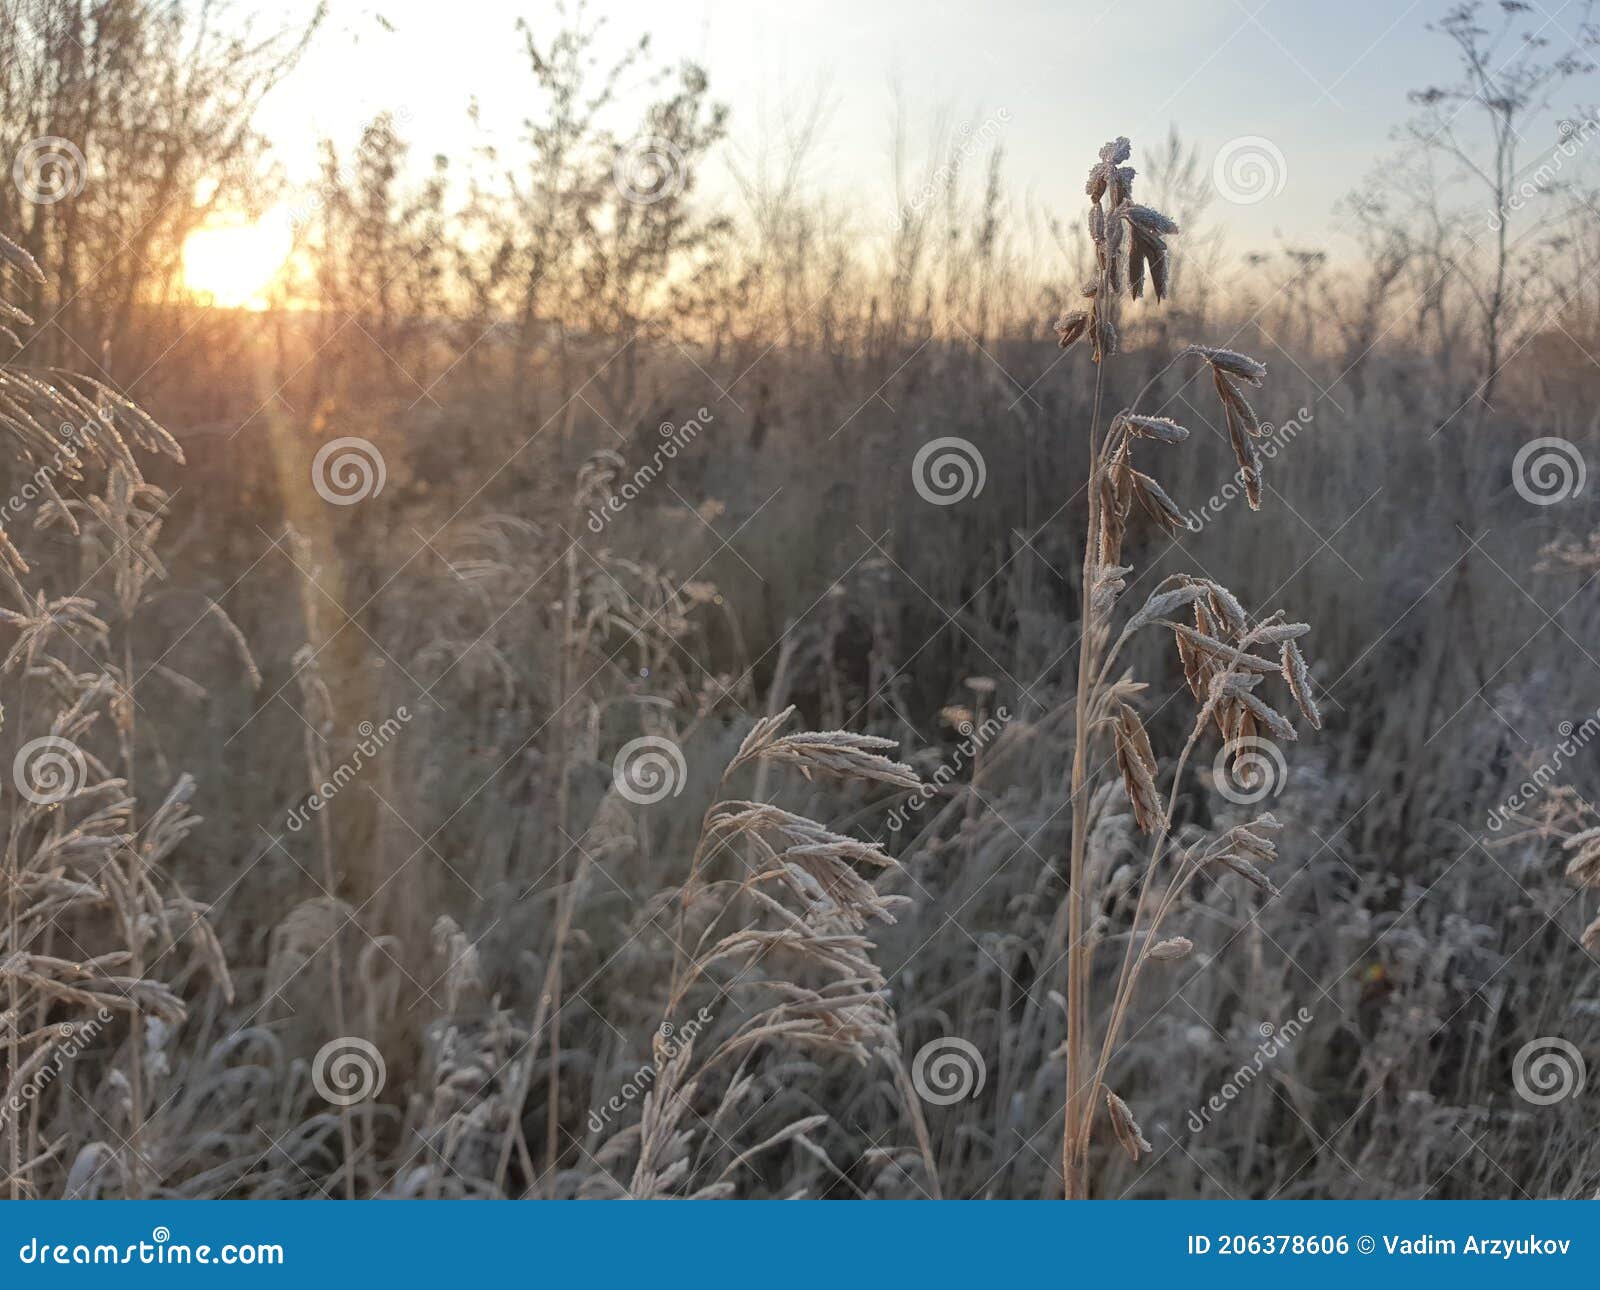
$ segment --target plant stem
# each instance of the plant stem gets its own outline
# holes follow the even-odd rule
[[[1102,469],[1099,434],[1107,354],[1101,353],[1096,372],[1094,399],[1089,438],[1088,517],[1080,591],[1082,624],[1079,638],[1073,762],[1071,775],[1072,827],[1069,862],[1066,1098],[1062,1150],[1063,1193],[1067,1199],[1087,1199],[1089,1192],[1085,1135],[1077,1128],[1084,1118],[1081,1094],[1088,1047],[1087,1020],[1088,979],[1092,966],[1085,935],[1084,880],[1088,822],[1088,731],[1091,723],[1096,625],[1092,593],[1100,517],[1100,480]],[[1109,303],[1107,274],[1101,269],[1096,304],[1103,308]]]

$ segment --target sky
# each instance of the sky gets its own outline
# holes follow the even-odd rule
[[[749,159],[779,123],[824,95],[828,108],[807,178],[870,219],[895,212],[890,156],[897,101],[909,125],[913,156],[924,156],[940,119],[1004,147],[1006,191],[1029,209],[1079,214],[1083,175],[1101,141],[1125,133],[1139,149],[1160,143],[1172,123],[1195,145],[1231,206],[1226,221],[1236,241],[1323,244],[1336,234],[1335,203],[1392,152],[1394,129],[1412,113],[1405,92],[1456,76],[1453,48],[1428,26],[1444,13],[1448,0],[807,0],[607,0],[588,9],[607,18],[611,49],[647,31],[661,60],[695,59],[709,71],[713,94],[731,108],[731,136],[722,172],[706,176],[707,190],[731,189],[725,164]],[[557,21],[553,3],[333,0],[329,27],[268,108],[263,121],[292,177],[307,177],[317,133],[350,142],[380,109],[398,112],[419,156],[460,154],[477,140],[465,106],[476,95],[485,121],[505,139],[535,103],[514,22],[519,14],[547,33]],[[1565,48],[1577,32],[1584,0],[1538,0],[1517,22]],[[283,0],[280,11],[305,12],[312,0]]]

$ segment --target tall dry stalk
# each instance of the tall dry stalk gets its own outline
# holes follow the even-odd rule
[[[97,381],[60,370],[31,370],[11,361],[0,364],[0,451],[28,482],[6,509],[15,518],[19,499],[32,499],[31,528],[71,535],[84,572],[69,595],[52,595],[47,575],[33,570],[3,528],[0,534],[0,624],[12,642],[0,665],[6,703],[0,710],[9,775],[4,783],[6,918],[0,933],[0,978],[4,978],[5,1105],[27,1111],[3,1115],[6,1190],[12,1198],[45,1194],[44,1179],[53,1169],[92,1180],[114,1163],[122,1195],[138,1197],[160,1186],[160,1151],[148,1135],[150,1112],[166,1100],[155,1091],[163,1044],[188,1013],[178,990],[191,969],[174,957],[183,943],[231,1003],[233,984],[203,907],[161,869],[199,821],[188,809],[195,781],[177,774],[157,808],[140,819],[136,777],[138,732],[135,718],[141,681],[161,682],[191,697],[203,687],[157,658],[135,673],[134,626],[165,570],[155,551],[168,496],[141,476],[134,449],[183,460],[177,442],[135,405]],[[121,1148],[83,1141],[67,1166],[68,1138],[46,1141],[46,1099],[59,1111],[58,1076],[86,1043],[116,1038],[120,1059],[108,1082],[123,1093],[109,1109],[126,1131],[99,1117]],[[0,235],[0,259],[15,274],[37,285],[44,277],[28,253]],[[237,630],[217,603],[203,597],[206,616],[221,623],[257,678]],[[32,321],[19,307],[0,298],[0,316],[26,327]],[[126,1039],[112,1022],[127,1019]]]
[[[1207,726],[1214,724],[1228,745],[1224,755],[1236,769],[1259,775],[1258,730],[1285,741],[1296,738],[1291,722],[1254,693],[1265,676],[1280,672],[1295,702],[1312,726],[1320,726],[1307,666],[1295,642],[1310,629],[1276,614],[1254,622],[1229,590],[1209,579],[1175,575],[1162,582],[1111,642],[1112,617],[1133,567],[1121,563],[1123,543],[1134,504],[1168,536],[1186,528],[1183,512],[1154,478],[1133,466],[1135,444],[1175,445],[1187,439],[1189,431],[1169,418],[1138,411],[1154,380],[1102,430],[1109,360],[1119,351],[1118,310],[1121,295],[1142,299],[1147,277],[1157,303],[1166,299],[1169,277],[1168,238],[1179,230],[1163,213],[1133,202],[1129,141],[1121,137],[1103,146],[1086,185],[1098,275],[1083,289],[1086,305],[1063,316],[1055,326],[1063,349],[1087,338],[1097,370],[1089,438],[1088,525],[1085,539],[1071,790],[1072,823],[1068,900],[1066,1090],[1062,1151],[1064,1194],[1071,1200],[1090,1196],[1089,1144],[1097,1104],[1144,964],[1182,959],[1192,946],[1184,937],[1159,940],[1158,933],[1195,877],[1209,868],[1229,869],[1269,892],[1275,889],[1257,866],[1274,858],[1277,823],[1270,815],[1189,846],[1171,846],[1178,794],[1190,756]],[[1112,735],[1116,760],[1137,826],[1152,840],[1097,1056],[1091,1062],[1095,942],[1084,920],[1089,901],[1088,843],[1094,812],[1093,740],[1101,732]],[[1164,807],[1157,790],[1162,768],[1132,700],[1146,688],[1127,674],[1112,681],[1111,672],[1133,634],[1151,625],[1172,631],[1187,685],[1201,707],[1177,760]],[[1261,387],[1266,365],[1233,351],[1192,345],[1180,357],[1197,357],[1209,370],[1223,411],[1242,486],[1253,511],[1261,504],[1261,462],[1254,441],[1264,430],[1241,387]],[[1124,1099],[1107,1090],[1106,1105],[1114,1135],[1135,1160],[1150,1148]],[[1140,925],[1163,866],[1169,875],[1146,924]],[[1276,660],[1255,652],[1260,647],[1278,650]],[[1193,626],[1174,620],[1179,613],[1192,614]]]

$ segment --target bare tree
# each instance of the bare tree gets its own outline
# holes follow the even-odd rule
[[[1419,150],[1448,157],[1481,200],[1481,205],[1455,212],[1441,227],[1440,252],[1469,293],[1483,329],[1483,350],[1476,395],[1482,407],[1490,407],[1510,332],[1524,316],[1535,274],[1519,254],[1542,222],[1523,213],[1527,175],[1521,155],[1529,132],[1550,112],[1555,91],[1567,81],[1594,70],[1586,52],[1600,44],[1600,33],[1590,21],[1592,1],[1579,5],[1576,25],[1557,29],[1558,41],[1544,34],[1555,25],[1547,17],[1528,31],[1519,25],[1539,20],[1533,6],[1518,0],[1499,0],[1500,21],[1491,27],[1481,20],[1482,0],[1454,5],[1433,28],[1454,44],[1462,73],[1457,81],[1412,92],[1409,99],[1423,110],[1407,130]],[[1513,236],[1514,225],[1525,227],[1520,238]]]
[[[632,337],[673,302],[673,282],[692,276],[695,255],[715,232],[716,223],[694,213],[691,198],[700,163],[725,132],[726,110],[710,100],[706,74],[694,65],[646,71],[645,88],[659,95],[647,104],[630,131],[618,132],[614,124],[623,77],[645,67],[650,41],[642,37],[605,65],[600,54],[605,19],[590,21],[582,3],[557,9],[557,30],[546,40],[525,20],[518,23],[544,113],[523,123],[527,161],[504,169],[495,180],[476,182],[462,222],[476,253],[462,261],[463,277],[485,323],[509,317],[515,330],[515,404],[531,415],[531,369],[559,319],[563,332]],[[631,404],[634,360],[627,356],[595,388],[615,411]],[[484,156],[498,169],[494,152]]]

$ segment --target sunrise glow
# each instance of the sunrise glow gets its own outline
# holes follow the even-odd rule
[[[183,247],[183,278],[188,291],[206,302],[220,307],[259,310],[268,307],[267,291],[289,255],[292,243],[288,229],[279,221],[268,220],[260,223],[238,223],[202,228],[189,236]]]

